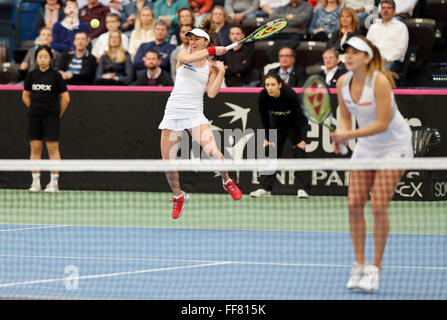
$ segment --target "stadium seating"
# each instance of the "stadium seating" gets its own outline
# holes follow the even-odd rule
[[[306,41],[302,41],[295,50],[296,54],[296,64],[305,68],[321,62],[322,55],[327,46],[326,42]]]
[[[406,25],[408,29],[409,33],[409,46],[413,45],[418,47],[419,54],[419,58],[421,61],[425,61],[429,60],[432,56],[434,40],[434,31],[436,20],[430,19],[414,18],[416,19],[407,19],[403,21]]]

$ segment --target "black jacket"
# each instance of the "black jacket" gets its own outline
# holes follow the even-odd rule
[[[80,74],[74,74],[72,78],[65,81],[67,84],[76,85],[91,85],[95,79],[96,67],[97,67],[96,58],[87,50],[86,54],[82,57],[82,66]],[[61,58],[58,70],[67,71],[72,60],[74,55],[74,50],[64,52]]]
[[[336,88],[336,86],[338,78],[347,72],[347,70],[339,66],[338,67],[338,68],[334,75],[330,81],[328,85],[331,88]],[[325,70],[322,70],[319,75],[324,79],[326,79],[326,75],[324,71]]]
[[[287,85],[290,87],[301,87],[304,83],[306,79],[306,73],[304,68],[300,66],[295,66],[295,69],[291,71]],[[280,73],[280,67],[273,69],[270,72]]]

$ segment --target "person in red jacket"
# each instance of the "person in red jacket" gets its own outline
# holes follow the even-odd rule
[[[213,0],[188,0],[190,8],[193,10],[196,17],[196,25],[200,25],[201,21],[205,18],[209,16],[209,12],[210,13],[213,6]]]

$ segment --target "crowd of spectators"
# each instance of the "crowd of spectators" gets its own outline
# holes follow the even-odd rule
[[[289,86],[296,87],[302,85],[308,75],[297,59],[295,49],[302,39],[327,42],[327,49],[321,56],[321,73],[331,87],[345,70],[342,45],[353,35],[365,34],[380,50],[388,69],[399,72],[402,67],[409,41],[407,26],[401,20],[412,16],[417,0],[232,0],[220,1],[220,5],[212,0],[49,0],[36,15],[35,26],[40,32],[35,44],[45,44],[51,47],[55,56],[54,66],[62,75],[67,84],[89,85],[93,84],[120,85],[172,85],[175,78],[176,61],[179,50],[188,48],[188,39],[184,34],[199,25],[205,19],[210,19],[210,26],[217,45],[225,46],[244,38],[247,34],[244,21],[251,19],[282,17],[287,19],[291,30],[304,30],[304,32],[283,32],[275,40],[289,40],[286,45],[281,45],[273,55],[277,64],[275,69]],[[253,72],[255,57],[254,44],[238,46],[219,59],[224,61],[226,68],[225,86],[262,86],[263,70],[255,80]],[[23,80],[27,73],[35,68],[34,53],[36,47],[32,47],[20,65],[19,81]],[[364,21],[377,5],[379,9],[380,19],[369,27],[365,27]],[[92,28],[89,24],[92,19],[100,20],[99,28]]]

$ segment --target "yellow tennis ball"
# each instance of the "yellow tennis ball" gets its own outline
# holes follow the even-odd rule
[[[100,23],[101,22],[97,19],[92,19],[90,22],[90,26],[95,29],[99,27]]]

